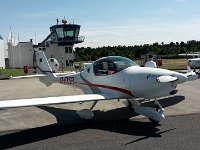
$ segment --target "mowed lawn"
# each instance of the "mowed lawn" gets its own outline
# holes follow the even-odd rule
[[[161,68],[172,70],[182,70],[187,69],[187,63],[186,59],[163,59],[162,62],[163,60],[163,64]]]
[[[162,64],[161,68],[165,69],[174,70],[183,70],[187,69],[187,64],[186,59],[162,59]],[[135,60],[135,62],[139,65],[141,64],[140,60]]]

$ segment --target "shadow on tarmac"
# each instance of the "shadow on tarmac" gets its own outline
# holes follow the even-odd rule
[[[155,126],[154,126],[149,122],[130,121],[129,118],[138,115],[131,111],[125,107],[107,111],[108,112],[94,111],[95,116],[93,120],[87,121],[80,118],[74,110],[69,110],[58,108],[51,107],[47,106],[39,106],[38,108],[42,109],[50,113],[56,117],[57,123],[52,125],[19,131],[13,131],[13,133],[4,134],[0,136],[0,149],[4,149],[11,148],[18,146],[35,142],[63,135],[87,129],[95,129],[108,131],[118,133],[136,136],[141,136],[143,137],[124,144],[126,145],[146,139],[152,137],[162,137],[162,134],[169,131],[174,130],[174,129],[167,130],[162,132]],[[184,100],[186,98],[182,96],[175,96],[172,97],[161,99],[159,101],[163,107],[166,107],[174,105]],[[145,105],[152,105],[152,102],[148,103],[145,103]],[[118,119],[125,115],[128,115],[122,118],[124,119]],[[111,121],[109,117],[113,117]],[[73,123],[75,119],[76,124]],[[65,125],[70,122],[71,124]]]

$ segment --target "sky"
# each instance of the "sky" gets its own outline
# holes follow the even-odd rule
[[[65,17],[68,22],[81,25],[80,35],[85,37],[85,41],[81,44],[77,44],[76,47],[92,47],[113,46],[124,45],[129,46],[158,43],[165,42],[163,43],[177,42],[193,40],[200,40],[200,0],[53,0],[0,0],[0,34],[4,39],[5,44],[9,33],[11,29],[14,37],[17,38],[18,34],[20,41],[28,41],[32,38],[34,43],[42,42],[50,32],[48,28],[56,23],[56,19],[62,20]]]

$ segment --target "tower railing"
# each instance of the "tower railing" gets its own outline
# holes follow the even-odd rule
[[[53,40],[53,42],[57,42],[55,43],[59,42],[58,43],[62,42],[66,43],[64,42],[71,43],[80,43],[84,42],[85,37],[83,36],[74,37],[66,36],[68,37],[58,38]]]

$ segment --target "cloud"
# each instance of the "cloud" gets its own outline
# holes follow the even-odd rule
[[[151,44],[157,42],[165,42],[163,43],[178,42],[192,40],[200,40],[200,32],[199,28],[200,24],[200,19],[194,19],[182,21],[177,20],[173,22],[156,22],[132,20],[130,20],[123,22],[94,22],[86,20],[85,19],[85,23],[82,19],[79,23],[81,24],[80,36],[85,36],[85,41],[82,43],[74,46],[80,47],[84,46],[85,47],[97,47],[106,46],[111,45],[109,46],[124,45],[132,45]],[[29,27],[16,30],[13,30],[13,34],[19,33],[20,37],[20,41],[29,41],[30,38],[35,39],[34,31],[36,33],[37,43],[43,41],[47,37],[50,32],[48,26],[40,26],[35,24],[34,26]]]
[[[144,24],[138,23],[130,23],[113,26],[108,26],[97,27],[99,26],[83,29],[80,33],[85,36],[85,40],[86,41],[81,44],[77,45],[78,47],[85,46],[95,47],[104,46],[111,45],[109,46],[120,45],[130,45],[151,44],[157,42],[165,42],[163,43],[178,42],[192,40],[199,40],[200,38],[200,33],[199,28],[200,24],[200,20],[191,20],[187,21],[183,21],[167,23],[166,22],[158,23],[148,23]]]

